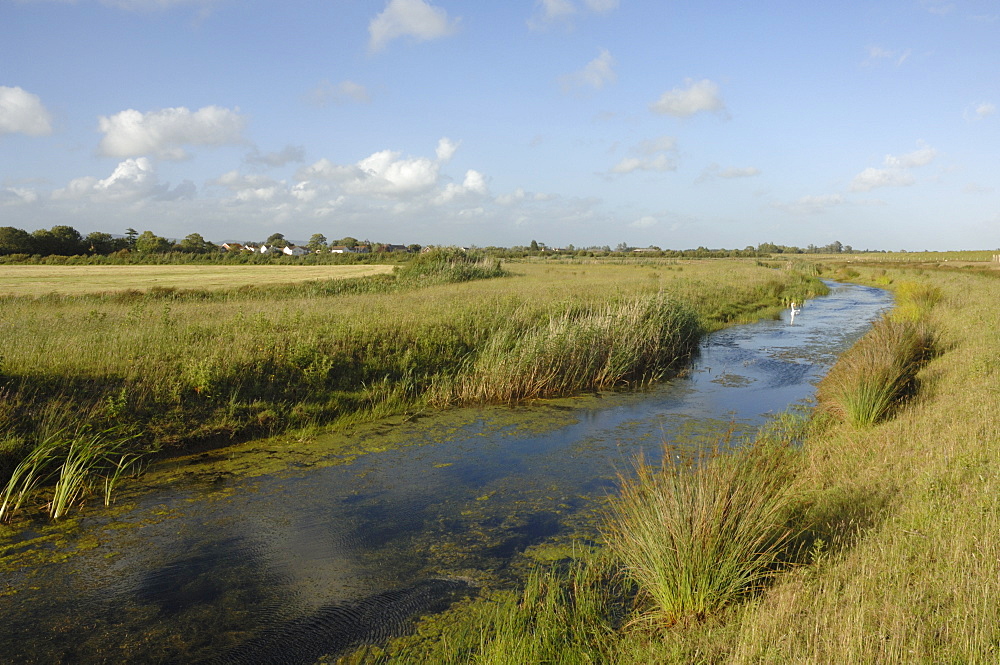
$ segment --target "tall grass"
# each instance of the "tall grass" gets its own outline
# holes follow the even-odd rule
[[[589,390],[604,390],[627,385],[643,385],[659,379],[692,351],[700,335],[700,327],[694,312],[688,307],[659,294],[632,298],[620,303],[584,307],[561,304],[540,324],[516,316],[504,323],[469,360],[468,366],[454,383],[444,388],[431,401],[442,403],[507,402],[569,394]]]
[[[890,316],[880,319],[864,337],[842,356],[820,384],[818,398],[825,410],[858,427],[870,426],[887,418],[915,390],[917,373],[922,366],[932,355],[934,348],[934,336],[926,325],[907,319],[898,319]]]
[[[647,604],[641,620],[660,627],[703,619],[761,589],[778,571],[797,528],[788,522],[800,498],[796,477],[797,465],[793,448],[762,443],[700,461],[693,466],[681,462],[667,450],[662,465],[656,467],[640,461],[633,476],[622,476],[620,494],[612,500],[610,516],[605,529],[605,538],[629,579],[634,580]]]
[[[629,607],[631,593],[606,557],[598,557],[533,567],[529,572],[520,591],[496,590],[488,592],[485,597],[450,610],[414,635],[398,640],[384,648],[365,648],[337,662],[343,663],[445,664],[520,665],[527,663],[611,663],[612,648]]]

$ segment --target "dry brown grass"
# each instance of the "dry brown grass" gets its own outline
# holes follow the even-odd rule
[[[59,266],[55,265],[0,265],[0,295],[7,295],[36,297],[54,293],[78,295],[88,293],[117,292],[131,289],[146,290],[154,287],[165,288],[214,290],[252,285],[283,284],[312,280],[341,279],[388,273],[394,268],[388,265],[113,265]]]

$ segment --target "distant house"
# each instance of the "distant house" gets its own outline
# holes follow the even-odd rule
[[[355,249],[340,245],[336,246],[331,246],[329,249],[330,253],[336,253],[340,254],[345,253],[356,253]]]
[[[292,256],[304,256],[310,254],[309,250],[303,247],[289,245],[285,247],[281,250],[284,254]]]
[[[281,253],[281,248],[274,246],[261,245],[258,250],[260,254],[269,255],[277,253]]]
[[[229,252],[237,252],[242,251],[246,248],[240,243],[223,243],[221,246],[222,250]]]

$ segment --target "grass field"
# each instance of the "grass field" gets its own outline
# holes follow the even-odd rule
[[[0,296],[20,296],[37,297],[56,293],[70,295],[90,293],[111,293],[133,289],[142,290],[153,288],[198,289],[211,290],[233,288],[249,285],[285,284],[311,280],[345,279],[392,272],[393,266],[383,265],[301,265],[110,265],[98,266],[0,265]]]

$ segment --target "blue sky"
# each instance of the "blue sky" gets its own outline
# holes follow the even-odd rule
[[[1000,3],[958,0],[918,0],[839,3],[594,0],[475,2],[452,0],[0,0],[0,225],[30,230],[68,223],[81,231],[123,232],[128,226],[177,239],[195,231],[212,240],[262,240],[275,231],[303,241],[314,233],[405,244],[522,245],[534,240],[556,246],[742,247],[768,242],[802,246],[840,241],[860,249],[993,249],[1000,241]]]

